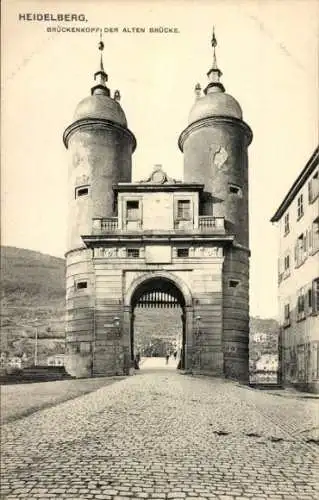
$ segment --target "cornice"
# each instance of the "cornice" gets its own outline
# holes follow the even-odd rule
[[[188,242],[193,243],[210,242],[212,241],[227,244],[234,242],[234,235],[216,235],[198,234],[194,235],[176,234],[167,234],[167,233],[152,235],[139,234],[139,235],[131,233],[119,234],[109,233],[111,234],[97,235],[82,235],[82,240],[88,248],[96,246],[100,244],[112,242],[123,243],[159,243]]]
[[[163,191],[175,191],[173,192],[182,191],[190,191],[201,192],[204,188],[204,184],[190,183],[185,183],[182,182],[173,184],[166,183],[162,184],[140,183],[120,183],[112,185],[115,192],[141,192],[156,191],[154,192]]]
[[[85,246],[80,246],[82,247],[77,247],[67,250],[64,254],[64,258],[66,258],[72,253],[80,251],[86,251],[89,249]]]
[[[239,243],[234,240],[233,245],[233,247],[241,250],[247,253],[250,258],[251,255],[251,250],[247,247]]]
[[[132,143],[132,151],[134,152],[136,148],[136,139],[133,133],[127,128],[113,121],[100,118],[84,118],[74,122],[66,128],[63,134],[63,141],[66,148],[68,148],[68,143],[70,138],[76,131],[86,129],[90,129],[95,126],[97,126],[100,128],[108,129],[117,130],[131,139]]]
[[[313,153],[303,169],[293,184],[279,207],[273,216],[270,220],[273,223],[279,221],[298,193],[299,191],[304,185],[312,174],[319,163],[319,147],[317,147]]]
[[[247,146],[251,143],[253,136],[252,130],[250,128],[243,120],[233,117],[221,116],[214,116],[200,119],[192,123],[185,128],[182,132],[179,137],[178,142],[179,149],[183,152],[184,143],[191,133],[202,128],[210,127],[211,125],[226,124],[241,128],[245,135],[246,139],[246,144]]]

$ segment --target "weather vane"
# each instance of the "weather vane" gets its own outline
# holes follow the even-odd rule
[[[103,59],[102,55],[104,48],[104,43],[102,39],[102,29],[100,32],[100,40],[98,46],[98,50],[102,51],[101,52],[100,63],[100,70],[104,72]]]
[[[213,49],[214,47],[214,50],[217,45],[217,40],[215,36],[214,26],[213,29],[211,42]]]
[[[98,49],[101,51],[105,50],[104,49],[104,42],[102,40],[102,31],[100,31],[100,41],[98,45]]]

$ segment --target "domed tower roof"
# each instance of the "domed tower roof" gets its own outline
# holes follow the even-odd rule
[[[238,102],[230,95],[226,93],[223,84],[219,81],[222,74],[221,70],[217,66],[216,54],[215,49],[217,45],[217,41],[213,30],[212,42],[213,51],[213,63],[212,67],[207,74],[209,81],[208,85],[204,90],[204,96],[201,96],[201,88],[198,83],[195,88],[196,100],[190,111],[188,123],[190,124],[201,119],[216,116],[225,116],[240,119],[242,119],[242,111]]]
[[[110,89],[105,85],[109,77],[104,70],[102,52],[104,49],[104,44],[101,38],[98,47],[101,52],[99,69],[94,75],[95,84],[91,89],[91,95],[81,100],[77,106],[74,114],[72,123],[65,129],[63,136],[63,141],[66,148],[68,148],[69,140],[73,133],[81,128],[89,126],[93,123],[97,124],[101,127],[110,127],[114,129],[120,129],[124,135],[130,136],[132,142],[133,152],[136,147],[136,140],[133,134],[128,128],[126,117],[124,112],[119,102],[121,97],[118,89],[114,91],[113,98],[110,94]]]
[[[100,64],[100,68],[94,75],[94,79],[96,83],[91,89],[91,95],[83,99],[77,106],[74,115],[74,121],[90,118],[96,118],[108,120],[118,124],[124,127],[127,127],[127,122],[125,114],[119,103],[120,97],[120,93],[117,89],[114,93],[114,98],[111,98],[109,89],[106,85],[109,76],[105,73],[103,65],[102,52],[104,49],[104,44],[102,40],[99,43],[99,50],[101,51]]]
[[[205,96],[198,98],[194,105],[193,105],[189,114],[189,124],[201,119],[214,116],[227,116],[242,119],[242,111],[238,102],[229,94],[211,90]]]
[[[127,127],[127,122],[125,114],[121,106],[116,100],[111,98],[105,94],[97,94],[93,93],[93,95],[87,97],[82,100],[77,106],[74,115],[74,120],[77,120],[89,118],[99,118],[109,120],[125,127]]]

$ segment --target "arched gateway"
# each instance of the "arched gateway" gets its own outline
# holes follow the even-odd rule
[[[190,290],[184,282],[172,273],[160,271],[161,272],[145,273],[138,277],[129,287],[125,296],[125,307],[130,317],[127,323],[130,329],[126,333],[129,337],[129,354],[132,361],[137,350],[135,330],[135,322],[136,316],[135,312],[137,308],[154,309],[168,309],[177,308],[181,310],[181,328],[180,345],[178,346],[181,350],[181,362],[180,367],[184,369],[190,368],[191,362],[190,358],[191,354],[192,340],[192,300]],[[163,322],[158,321],[157,327],[159,338],[165,338],[165,332],[162,330]]]
[[[253,133],[244,121],[240,105],[225,89],[220,79],[222,73],[217,65],[215,49],[217,43],[215,35],[212,40],[214,63],[208,74],[208,82],[203,92],[198,84],[195,90],[196,97],[185,128],[180,135],[178,145],[184,157],[183,181],[178,181],[167,175],[160,165],[156,165],[148,178],[138,182],[132,182],[132,155],[136,147],[136,139],[128,127],[127,118],[121,105],[119,91],[111,92],[107,86],[108,76],[104,70],[102,61],[90,94],[78,104],[71,124],[66,128],[63,138],[69,156],[68,191],[69,208],[68,241],[66,259],[66,370],[75,377],[114,375],[128,373],[134,350],[134,311],[144,307],[180,307],[182,312],[183,363],[187,370],[244,380],[248,378],[249,306],[249,274],[248,149]]]

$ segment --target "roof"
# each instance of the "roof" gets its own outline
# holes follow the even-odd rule
[[[204,184],[192,183],[188,183],[176,180],[168,176],[166,172],[162,170],[162,165],[156,163],[149,177],[141,181],[133,183],[121,182],[113,185],[113,191],[130,192],[161,191],[202,191],[204,188]]]
[[[193,123],[198,120],[209,117],[216,116],[223,116],[234,117],[238,119],[242,119],[242,111],[240,106],[236,99],[230,95],[226,93],[221,93],[216,91],[214,92],[209,92],[204,96],[197,99],[191,109],[189,116],[189,124]]]
[[[163,191],[177,191],[181,192],[190,191],[196,191],[201,192],[204,188],[204,184],[192,183],[184,183],[165,183],[161,184],[145,183],[119,183],[113,185],[113,190],[117,192],[132,192]]]
[[[106,119],[119,124],[124,127],[127,127],[127,122],[125,114],[119,103],[117,101],[106,95],[94,95],[85,98],[77,105],[74,116],[74,121],[87,118],[97,118]]]
[[[282,216],[293,200],[300,189],[311,175],[319,163],[319,145],[310,158],[302,171],[293,184],[279,207],[276,212],[271,219],[271,222],[275,222],[279,221]]]

